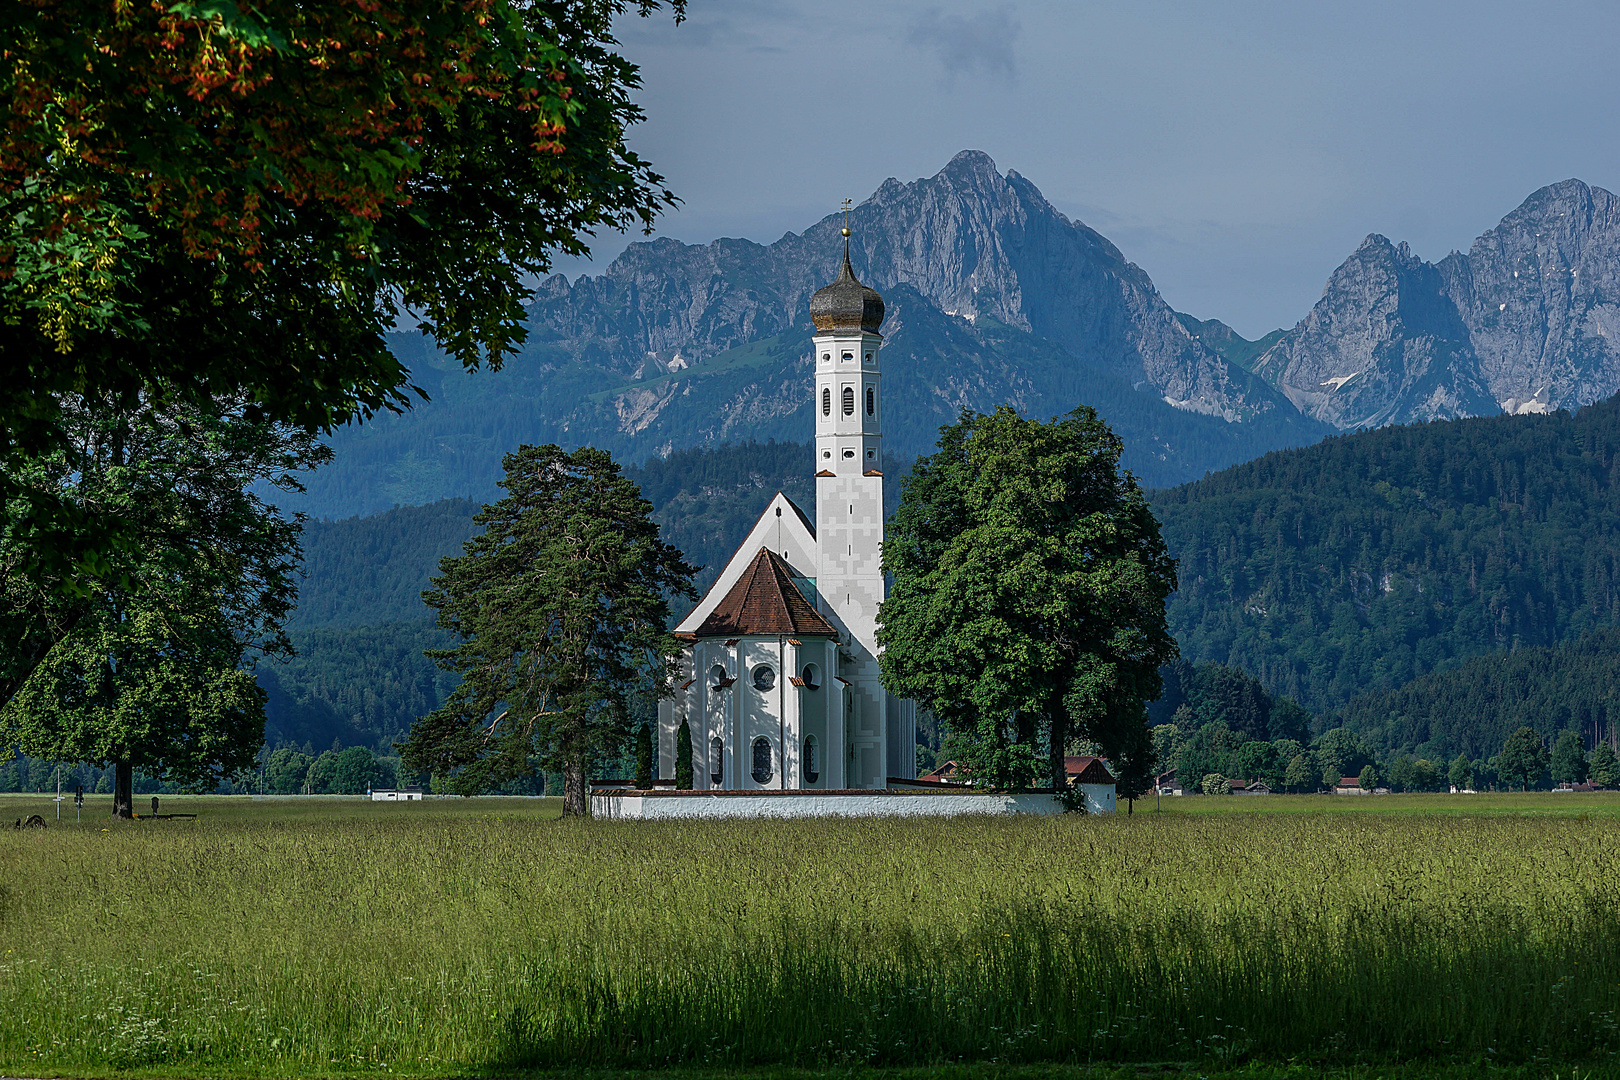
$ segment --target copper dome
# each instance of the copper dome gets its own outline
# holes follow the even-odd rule
[[[846,241],[843,265],[835,281],[817,291],[810,301],[810,314],[817,331],[856,330],[877,333],[884,318],[884,305],[881,295],[875,290],[861,284],[853,273]]]

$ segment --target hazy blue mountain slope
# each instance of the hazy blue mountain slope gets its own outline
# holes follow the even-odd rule
[[[1170,625],[1188,661],[1228,663],[1252,672],[1272,691],[1290,696],[1320,715],[1365,692],[1389,689],[1471,657],[1560,642],[1620,621],[1620,399],[1613,399],[1571,415],[1491,417],[1393,427],[1333,438],[1309,448],[1274,453],[1194,483],[1151,495],[1171,553],[1179,559],[1180,588],[1169,604]]]
[[[932,449],[939,428],[967,408],[987,410],[1009,402],[1035,415],[1053,415],[1086,403],[1098,409],[1127,443],[1127,466],[1152,485],[1174,484],[1275,448],[1309,444],[1332,430],[1299,414],[1281,394],[1222,353],[1243,354],[1248,344],[1228,331],[1213,348],[1196,338],[1156,292],[1150,280],[1102,236],[1057,212],[1017,173],[999,174],[987,156],[964,152],[935,176],[909,184],[888,181],[852,214],[854,258],[861,276],[886,294],[885,431],[888,452],[906,460]],[[598,445],[631,462],[685,448],[749,440],[811,438],[808,297],[834,276],[842,251],[837,218],[766,246],[732,238],[694,246],[666,240],[631,245],[601,276],[544,281],[529,312],[530,340],[503,372],[467,375],[423,349],[420,338],[398,335],[393,346],[434,400],[402,416],[383,417],[338,434],[336,462],[311,478],[309,496],[287,501],[316,516],[341,517],[455,496],[490,497],[502,454],[524,442]]]

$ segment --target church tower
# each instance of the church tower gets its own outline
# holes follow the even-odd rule
[[[815,365],[817,590],[823,611],[846,634],[848,662],[841,665],[847,738],[845,767],[848,787],[883,787],[889,776],[911,776],[915,771],[914,734],[904,725],[899,701],[891,702],[880,681],[877,662],[876,619],[885,591],[880,559],[883,535],[882,402],[880,359],[884,305],[880,294],[857,281],[849,257],[849,231],[846,226],[844,260],[837,279],[814,294],[810,304]]]

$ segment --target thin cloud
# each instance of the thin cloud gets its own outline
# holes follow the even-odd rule
[[[1005,79],[1009,83],[1016,81],[1017,67],[1014,45],[1021,31],[1012,6],[1005,5],[994,10],[981,11],[971,16],[947,15],[934,7],[922,13],[907,28],[906,37],[909,44],[933,52],[942,64],[946,83],[953,84],[958,76],[981,72],[988,77]]]

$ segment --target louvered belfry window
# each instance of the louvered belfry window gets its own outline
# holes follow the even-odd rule
[[[842,394],[842,408],[844,416],[853,416],[855,409],[855,394],[852,386],[844,386]]]
[[[867,416],[871,416],[875,414],[875,389],[869,386],[866,390],[866,400],[865,404]]]
[[[822,397],[822,411],[824,416],[830,416],[831,412],[831,396],[830,389],[824,387]]]

